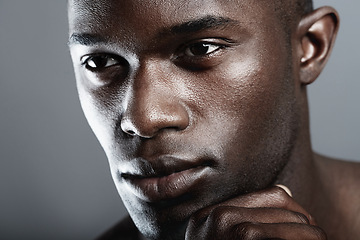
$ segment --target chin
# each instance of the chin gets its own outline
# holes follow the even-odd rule
[[[159,211],[154,214],[153,210],[148,210],[148,212],[144,212],[132,211],[130,209],[129,213],[139,231],[148,239],[155,240],[161,239],[168,240],[181,240],[185,239],[185,235],[186,229],[188,222],[188,218],[181,221],[175,219],[178,217],[171,216],[174,212],[169,213],[164,211],[161,212]]]
[[[189,219],[196,211],[214,203],[215,199],[208,196],[207,200],[204,202],[204,197],[200,194],[193,194],[197,196],[183,196],[177,199],[170,200],[151,203],[142,200],[130,193],[125,194],[125,191],[119,191],[120,195],[134,223],[141,233],[148,239],[155,240],[159,239],[170,240],[181,240],[185,239],[185,234]]]

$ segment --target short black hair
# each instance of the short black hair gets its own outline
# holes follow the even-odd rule
[[[300,3],[299,2],[300,6],[301,7],[302,7],[304,11],[304,13],[308,13],[312,11],[313,9],[313,1],[311,0],[298,0]]]
[[[276,13],[280,20],[285,30],[289,33],[295,28],[296,28],[299,22],[303,16],[313,11],[313,0],[275,0],[273,1],[272,1],[275,13]]]

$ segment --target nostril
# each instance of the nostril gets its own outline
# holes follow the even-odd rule
[[[185,107],[175,101],[169,102],[171,100],[165,100],[161,97],[157,97],[154,101],[155,103],[148,101],[144,103],[145,100],[139,98],[137,104],[133,103],[127,107],[127,111],[122,114],[120,122],[122,132],[130,136],[137,136],[143,138],[153,138],[159,133],[165,131],[181,131],[187,128],[189,124],[189,117],[188,112]]]
[[[136,134],[136,133],[133,129],[132,125],[128,119],[122,119],[121,124],[121,130],[128,135],[133,136],[137,135]]]
[[[129,135],[134,136],[137,134],[135,132],[131,130],[126,130],[128,131],[124,131]]]

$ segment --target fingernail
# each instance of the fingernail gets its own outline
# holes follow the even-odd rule
[[[279,184],[275,185],[283,189],[288,195],[292,197],[292,194],[289,188],[284,185]]]

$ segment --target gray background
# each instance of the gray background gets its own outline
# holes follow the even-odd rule
[[[0,239],[8,240],[15,239],[91,239],[117,221],[125,212],[111,179],[105,156],[87,124],[79,106],[71,63],[66,44],[67,36],[66,1],[32,0],[0,0],[0,160]],[[332,156],[360,161],[360,127],[359,92],[360,87],[359,74],[359,55],[360,22],[359,18],[360,0],[316,0],[316,6],[327,4],[337,7],[342,17],[342,26],[335,50],[325,71],[317,81],[310,87],[311,121],[313,144],[316,151]]]

